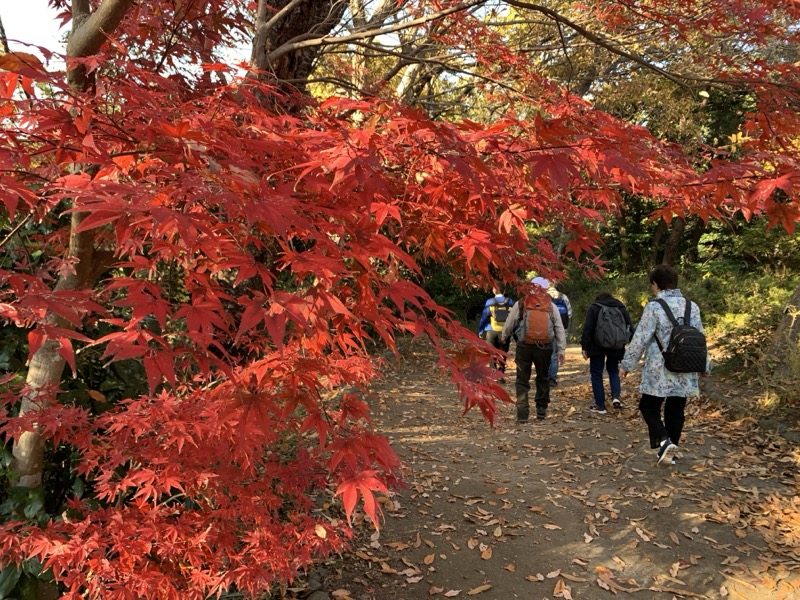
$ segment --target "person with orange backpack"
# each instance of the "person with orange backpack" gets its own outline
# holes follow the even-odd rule
[[[478,326],[478,335],[484,337],[489,344],[503,352],[504,356],[497,360],[493,365],[501,374],[505,374],[506,361],[504,355],[508,353],[511,340],[501,341],[501,334],[509,315],[514,302],[511,298],[506,297],[496,284],[493,288],[493,296],[486,301]]]
[[[516,342],[516,378],[515,382],[516,400],[516,423],[527,423],[529,418],[529,394],[531,387],[530,381],[533,367],[536,374],[535,378],[536,390],[534,398],[537,419],[545,419],[550,398],[549,371],[552,353],[556,353],[560,364],[564,363],[566,350],[566,334],[558,309],[547,292],[549,281],[541,277],[536,277],[531,280],[532,288],[530,293],[515,303],[511,310],[501,335],[501,340],[506,341],[513,337]]]

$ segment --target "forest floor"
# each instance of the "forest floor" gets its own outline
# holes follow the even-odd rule
[[[435,364],[435,354],[421,342],[404,349],[404,364],[391,368],[374,392],[378,404],[373,413],[376,429],[388,437],[406,465],[407,488],[381,500],[384,519],[379,533],[364,524],[351,553],[328,563],[322,582],[327,596],[336,600],[408,600],[428,598],[543,599],[601,599],[623,594],[633,598],[800,599],[800,457],[797,444],[762,428],[752,416],[738,417],[726,407],[736,396],[712,384],[714,399],[706,392],[690,402],[676,467],[657,467],[638,408],[638,376],[623,380],[623,409],[602,416],[589,412],[591,396],[587,362],[581,358],[579,346],[570,346],[545,420],[516,425],[513,405],[503,403],[494,429],[475,410],[463,415],[455,390]],[[513,360],[505,388],[513,396]]]

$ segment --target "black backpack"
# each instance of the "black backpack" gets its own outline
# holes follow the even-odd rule
[[[706,371],[707,365],[707,344],[705,336],[696,328],[690,325],[691,303],[687,298],[683,324],[678,323],[667,303],[663,299],[659,298],[655,300],[661,305],[673,326],[667,347],[664,348],[656,335],[656,342],[663,356],[666,369],[678,373],[701,373]]]
[[[594,343],[601,348],[610,349],[623,349],[630,339],[630,333],[628,325],[620,308],[613,306],[608,306],[598,303],[599,308],[596,325],[594,333]]]
[[[499,304],[493,300],[493,304],[491,304],[489,308],[490,312],[490,325],[494,331],[502,331],[506,321],[510,312],[510,307],[506,304]]]

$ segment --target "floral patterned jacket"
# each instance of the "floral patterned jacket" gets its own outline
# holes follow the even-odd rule
[[[656,334],[665,348],[669,341],[672,325],[663,308],[654,300],[646,305],[633,337],[627,348],[620,366],[626,371],[635,371],[644,352],[644,361],[640,389],[641,393],[661,397],[673,396],[686,397],[699,395],[699,373],[674,373],[665,369],[663,357],[654,338]],[[678,289],[660,291],[656,298],[662,298],[666,301],[676,318],[680,321],[684,314],[686,301]],[[703,332],[699,307],[692,301],[691,308],[690,324]],[[711,366],[709,361],[706,371],[710,371]]]

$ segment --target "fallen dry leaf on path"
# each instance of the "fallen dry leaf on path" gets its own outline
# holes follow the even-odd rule
[[[482,585],[472,589],[467,592],[467,595],[476,595],[486,591],[494,587],[490,584],[484,584]]]
[[[387,563],[385,562],[381,562],[381,572],[387,574],[397,574],[398,572]]]
[[[561,573],[561,577],[562,577],[570,581],[578,583],[582,583],[589,582],[590,580],[586,578],[581,577],[566,573]]]
[[[566,600],[572,600],[571,590],[570,586],[566,585],[563,580],[558,580],[555,585],[553,592],[553,596],[559,598],[563,598]]]

